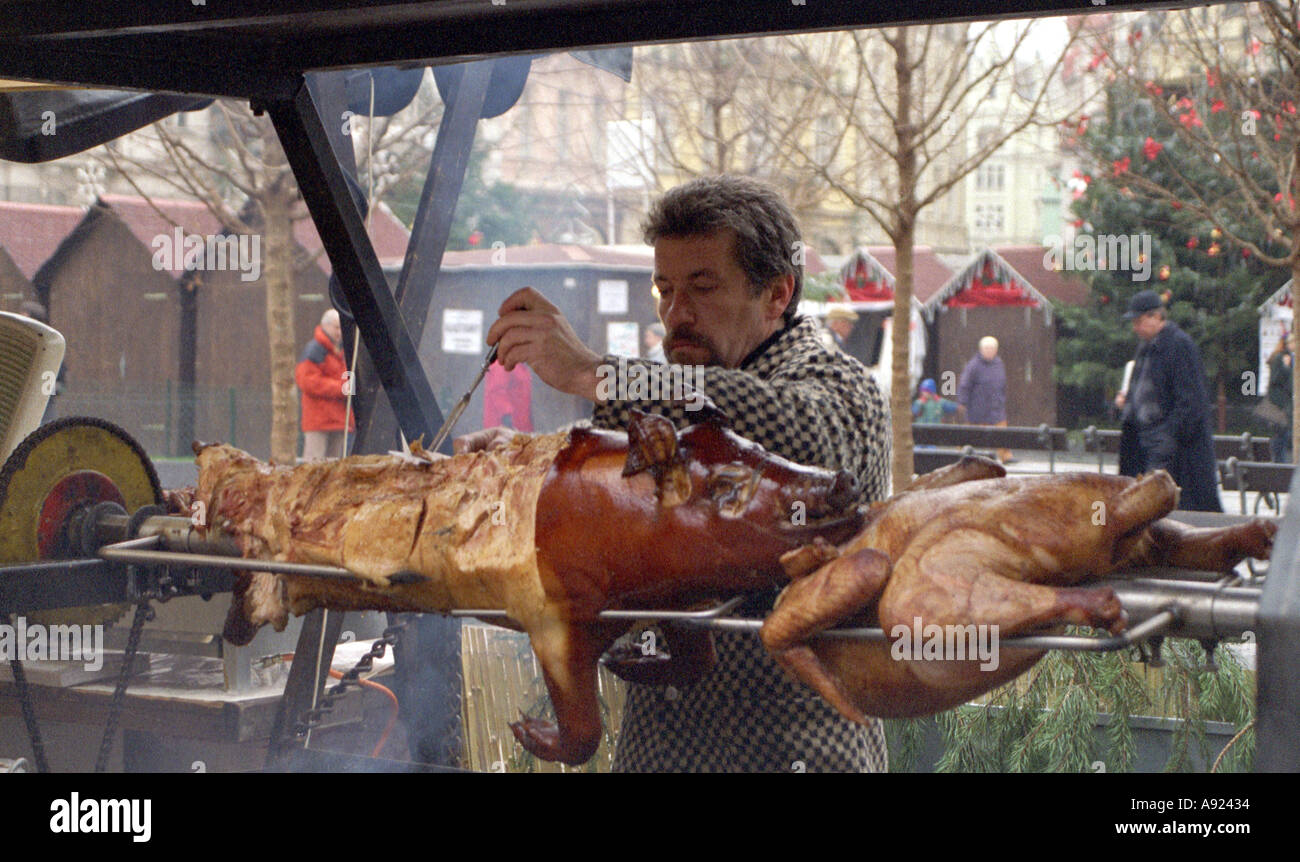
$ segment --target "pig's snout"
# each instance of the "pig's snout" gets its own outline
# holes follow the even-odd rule
[[[853,508],[857,502],[859,494],[859,485],[855,477],[847,471],[841,470],[828,480],[819,478],[788,489],[791,499],[802,503],[806,508],[807,516],[812,519],[820,519],[833,518],[844,514]]]

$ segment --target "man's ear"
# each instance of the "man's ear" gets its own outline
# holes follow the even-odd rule
[[[779,319],[784,313],[794,292],[795,278],[794,273],[788,273],[776,277],[770,281],[765,292],[764,317],[769,321]]]

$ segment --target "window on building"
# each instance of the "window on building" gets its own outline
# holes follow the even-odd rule
[[[1004,228],[1004,209],[1002,204],[977,204],[974,209],[975,213],[975,231],[985,233],[998,233]]]
[[[996,192],[1003,191],[1005,187],[1005,165],[985,163],[976,170],[976,191]]]

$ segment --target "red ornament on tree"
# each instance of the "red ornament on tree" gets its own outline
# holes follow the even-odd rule
[[[1153,139],[1152,137],[1148,136],[1144,143],[1142,148],[1145,156],[1148,161],[1153,161],[1163,149],[1163,145]]]
[[[1126,156],[1118,160],[1117,160],[1112,163],[1113,172],[1112,176],[1118,176],[1128,171],[1131,163],[1130,157]]]

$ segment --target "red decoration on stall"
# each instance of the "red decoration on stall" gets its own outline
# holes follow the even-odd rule
[[[875,301],[889,301],[893,299],[893,290],[890,288],[886,274],[876,266],[872,265],[863,257],[858,257],[853,270],[844,279],[844,287],[850,301],[866,302]]]
[[[973,274],[960,289],[945,301],[945,306],[952,308],[1000,306],[1024,306],[1037,307],[1038,301],[1022,285],[1013,273],[989,259],[985,261],[979,272]]]

